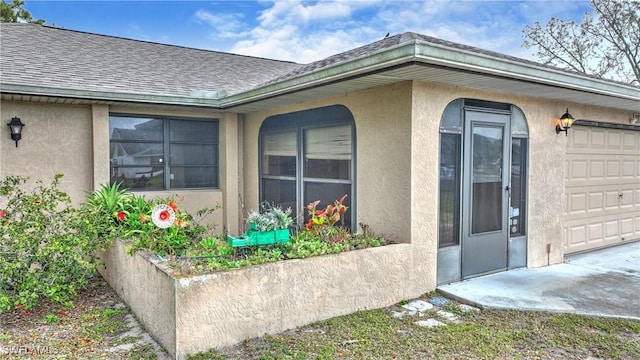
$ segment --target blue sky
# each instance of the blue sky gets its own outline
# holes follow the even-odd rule
[[[590,10],[588,0],[535,0],[523,1],[509,0],[497,1],[475,0],[434,1],[344,0],[322,1],[278,0],[242,1],[94,1],[26,0],[25,8],[30,11],[33,17],[45,19],[47,23],[69,29],[155,42],[276,59],[307,63],[381,39],[388,33],[395,34],[410,31],[533,60],[533,49],[522,48],[522,28],[537,21],[544,24],[553,17],[580,22],[584,12]]]

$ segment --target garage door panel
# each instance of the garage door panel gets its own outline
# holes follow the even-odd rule
[[[622,148],[622,133],[619,131],[612,131],[606,130],[607,136],[607,148],[611,150],[620,149]]]
[[[577,193],[570,196],[569,195],[570,207],[569,205],[570,213],[572,214],[576,214],[585,213],[587,210],[587,203],[586,199],[587,195],[586,193]]]
[[[622,163],[622,178],[625,179],[633,179],[636,173],[635,168],[636,161],[632,160],[623,160]]]
[[[589,194],[588,212],[603,211],[604,209],[604,191],[594,191],[590,193]]]
[[[638,137],[633,134],[628,133],[624,133],[623,136],[623,149],[626,150],[630,150],[632,151],[638,149],[640,146],[638,143]]]
[[[590,165],[589,178],[593,180],[604,180],[605,178],[605,161],[601,160],[592,160],[591,162],[590,160]]]
[[[634,217],[631,217],[627,218],[621,219],[620,223],[621,231],[621,236],[626,238],[629,237],[633,236],[634,232],[635,232],[634,225]]]
[[[565,233],[566,237],[565,252],[569,253],[612,245],[628,240],[640,239],[640,131],[581,126],[575,126],[570,135],[576,135],[568,142],[567,151],[565,192],[566,198]]]

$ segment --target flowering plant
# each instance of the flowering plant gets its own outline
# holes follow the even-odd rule
[[[247,221],[252,228],[257,231],[265,231],[287,229],[291,224],[293,220],[290,215],[292,211],[291,208],[283,209],[279,206],[277,206],[268,202],[263,202],[260,206],[260,211],[253,211],[247,216]]]
[[[306,229],[309,230],[315,227],[333,226],[340,221],[343,221],[342,217],[349,208],[343,204],[347,196],[348,195],[344,195],[338,200],[334,201],[333,205],[329,204],[325,209],[317,209],[317,206],[321,203],[319,199],[307,205],[306,207],[309,218],[306,224]]]
[[[119,183],[103,185],[101,189],[91,193],[84,206],[88,209],[88,220],[95,224],[95,235],[112,238],[119,237],[131,239],[133,243],[126,249],[131,253],[140,248],[145,248],[162,255],[181,255],[195,242],[200,240],[200,236],[205,232],[206,228],[196,223],[191,215],[179,207],[174,197],[149,200],[142,195],[136,195],[125,189],[120,189]],[[204,209],[198,213],[203,216],[214,210]],[[155,214],[154,209],[159,209]]]

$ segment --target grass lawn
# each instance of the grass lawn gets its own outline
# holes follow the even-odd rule
[[[272,336],[247,340],[237,346],[194,355],[190,359],[640,359],[640,321],[535,312],[485,310],[478,312],[462,312],[454,303],[442,309],[435,308],[420,315],[407,315],[401,318],[392,317],[392,312],[401,310],[399,305],[383,309],[363,311],[317,323]],[[161,359],[166,357],[153,340],[141,329],[127,308],[108,285],[100,278],[96,278],[92,285],[78,297],[73,308],[65,309],[57,304],[46,304],[32,312],[16,311],[0,314],[0,359]],[[418,326],[416,322],[430,318],[437,319],[447,325],[430,328]],[[436,310],[446,310],[458,316],[458,321],[448,321],[437,315]],[[425,300],[435,294],[427,294],[421,299]]]

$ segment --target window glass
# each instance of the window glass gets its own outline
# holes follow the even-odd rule
[[[503,168],[503,127],[487,125],[473,125],[473,137],[471,146],[473,154],[472,167],[472,199],[471,234],[477,234],[499,230],[503,228],[502,218],[503,202],[502,180]]]
[[[174,166],[177,165],[217,165],[218,154],[214,145],[206,145],[198,144],[194,145],[190,144],[172,144],[170,147],[171,160],[170,165]]]
[[[461,133],[462,129],[462,119],[463,99],[457,99],[448,104],[444,112],[441,122],[441,132],[446,132]]]
[[[304,131],[304,177],[339,179],[347,180],[351,178],[351,151],[352,147],[351,140],[351,125],[308,129]]]
[[[511,106],[511,131],[513,136],[526,137],[528,136],[528,128],[525,116],[521,109],[516,106]]]
[[[305,205],[320,199],[320,204],[316,207],[319,209],[324,209],[327,205],[332,204],[346,194],[351,194],[351,184],[343,183],[310,182],[309,182],[305,182],[304,201]],[[344,224],[339,224],[351,229],[351,201],[350,196],[347,196],[342,204],[349,207],[343,217]],[[306,213],[304,219],[308,219]]]
[[[163,141],[163,124],[162,120],[145,118],[125,117],[110,117],[110,140],[120,140],[124,141],[128,140],[135,141]]]
[[[439,215],[439,246],[442,247],[459,244],[459,237],[460,217],[459,213],[460,191],[460,181],[461,135],[443,133],[440,135],[441,143],[440,158]]]
[[[171,167],[170,184],[170,188],[203,188],[212,187],[210,188],[218,187],[217,178],[217,167],[175,167]]]
[[[170,140],[173,142],[209,143],[218,143],[217,122],[213,121],[174,120],[170,120]]]
[[[294,218],[297,207],[296,202],[296,180],[268,179],[262,179],[262,199],[267,202],[279,204],[283,209],[290,208],[293,210]]]
[[[512,138],[511,175],[511,188],[510,211],[510,216],[509,223],[511,236],[525,235],[526,192],[527,164],[526,162],[527,156],[527,139],[521,138]]]
[[[262,167],[262,174],[266,175],[281,176],[296,176],[296,168],[297,140],[296,142],[297,135],[295,131],[283,132],[264,133],[262,137],[262,156],[263,160]]]
[[[121,182],[125,188],[138,189],[142,188],[147,189],[164,189],[164,167],[125,167],[111,166],[111,176],[112,182]]]

